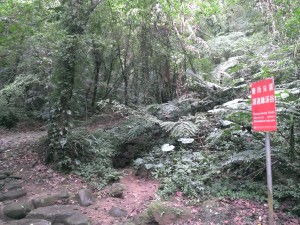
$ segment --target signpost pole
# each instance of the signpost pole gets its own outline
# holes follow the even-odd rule
[[[265,136],[266,154],[266,159],[267,173],[267,177],[268,195],[268,199],[269,217],[269,225],[274,225],[274,218],[273,205],[273,201],[272,182],[272,176],[271,163],[271,159],[270,140],[270,133],[268,132],[267,131]]]
[[[274,78],[268,78],[263,80],[258,81],[251,84],[251,90],[252,112],[252,123],[254,132],[266,132],[265,136],[266,154],[267,183],[268,195],[269,220],[269,225],[274,225],[274,218],[273,203],[272,180],[271,160],[270,137],[270,133],[268,132],[273,132],[277,130],[276,113],[275,93]]]

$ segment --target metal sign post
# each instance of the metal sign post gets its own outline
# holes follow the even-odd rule
[[[265,136],[266,155],[266,162],[267,176],[267,180],[268,198],[269,218],[269,225],[274,225],[274,217],[273,205],[273,201],[272,182],[272,177],[271,162],[271,158],[270,139],[270,133],[266,131]]]
[[[269,225],[274,225],[273,197],[272,186],[271,156],[270,141],[270,132],[277,130],[276,111],[275,97],[274,82],[273,78],[267,78],[269,79],[262,80],[251,84],[251,89],[252,111],[252,123],[254,132],[265,132],[266,159],[267,179],[268,198],[269,216]]]

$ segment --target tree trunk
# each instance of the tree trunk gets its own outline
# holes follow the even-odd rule
[[[84,33],[84,27],[91,12],[95,9],[95,5],[91,6],[91,10],[87,12],[84,12],[84,6],[85,2],[81,0],[73,0],[69,1],[64,1],[62,4],[63,12],[59,12],[63,14],[60,24],[62,28],[66,31],[66,35],[64,38],[60,47],[60,51],[56,59],[56,63],[54,66],[53,82],[56,87],[52,93],[51,104],[53,107],[50,114],[50,124],[48,132],[48,137],[50,142],[49,146],[49,150],[47,158],[50,161],[58,162],[65,159],[67,155],[64,151],[65,150],[64,146],[68,140],[68,132],[70,128],[71,116],[72,118],[71,102],[73,98],[73,92],[75,83],[76,69],[77,65],[76,64],[78,59],[77,50],[79,47],[79,39]]]
[[[95,43],[93,43],[93,47],[94,61],[94,76],[93,89],[91,105],[92,111],[93,113],[95,109],[95,105],[97,97],[98,88],[99,76],[101,64],[101,54],[99,48],[99,46]]]
[[[145,105],[148,103],[147,98],[149,90],[149,82],[150,84],[149,78],[150,80],[149,71],[149,58],[148,60],[149,54],[149,45],[147,35],[147,29],[146,25],[143,25],[141,29],[140,45],[141,59],[141,70],[143,82],[143,100]]]

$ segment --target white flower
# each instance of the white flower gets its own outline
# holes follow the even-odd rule
[[[167,144],[164,144],[161,148],[162,151],[164,152],[168,152],[174,150],[175,146]]]
[[[280,95],[282,99],[285,99],[289,97],[289,94],[287,93],[281,93]]]
[[[183,143],[184,144],[188,144],[193,142],[194,140],[194,138],[181,138],[179,139],[178,140],[178,141]]]

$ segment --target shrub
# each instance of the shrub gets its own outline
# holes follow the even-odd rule
[[[4,98],[0,96],[0,109],[1,107],[0,116],[0,127],[9,128],[13,128],[11,127],[15,126],[18,121],[18,118],[13,109],[12,109]]]
[[[57,168],[57,169],[62,171],[69,172],[75,167],[79,166],[83,162],[90,160],[93,157],[94,153],[91,149],[88,141],[86,140],[87,134],[86,132],[79,130],[68,133],[68,135],[60,140],[58,145],[59,149],[53,153],[53,149],[50,146],[50,142],[49,137],[45,138],[41,140],[41,146],[42,150],[41,154],[47,163],[53,162]]]

